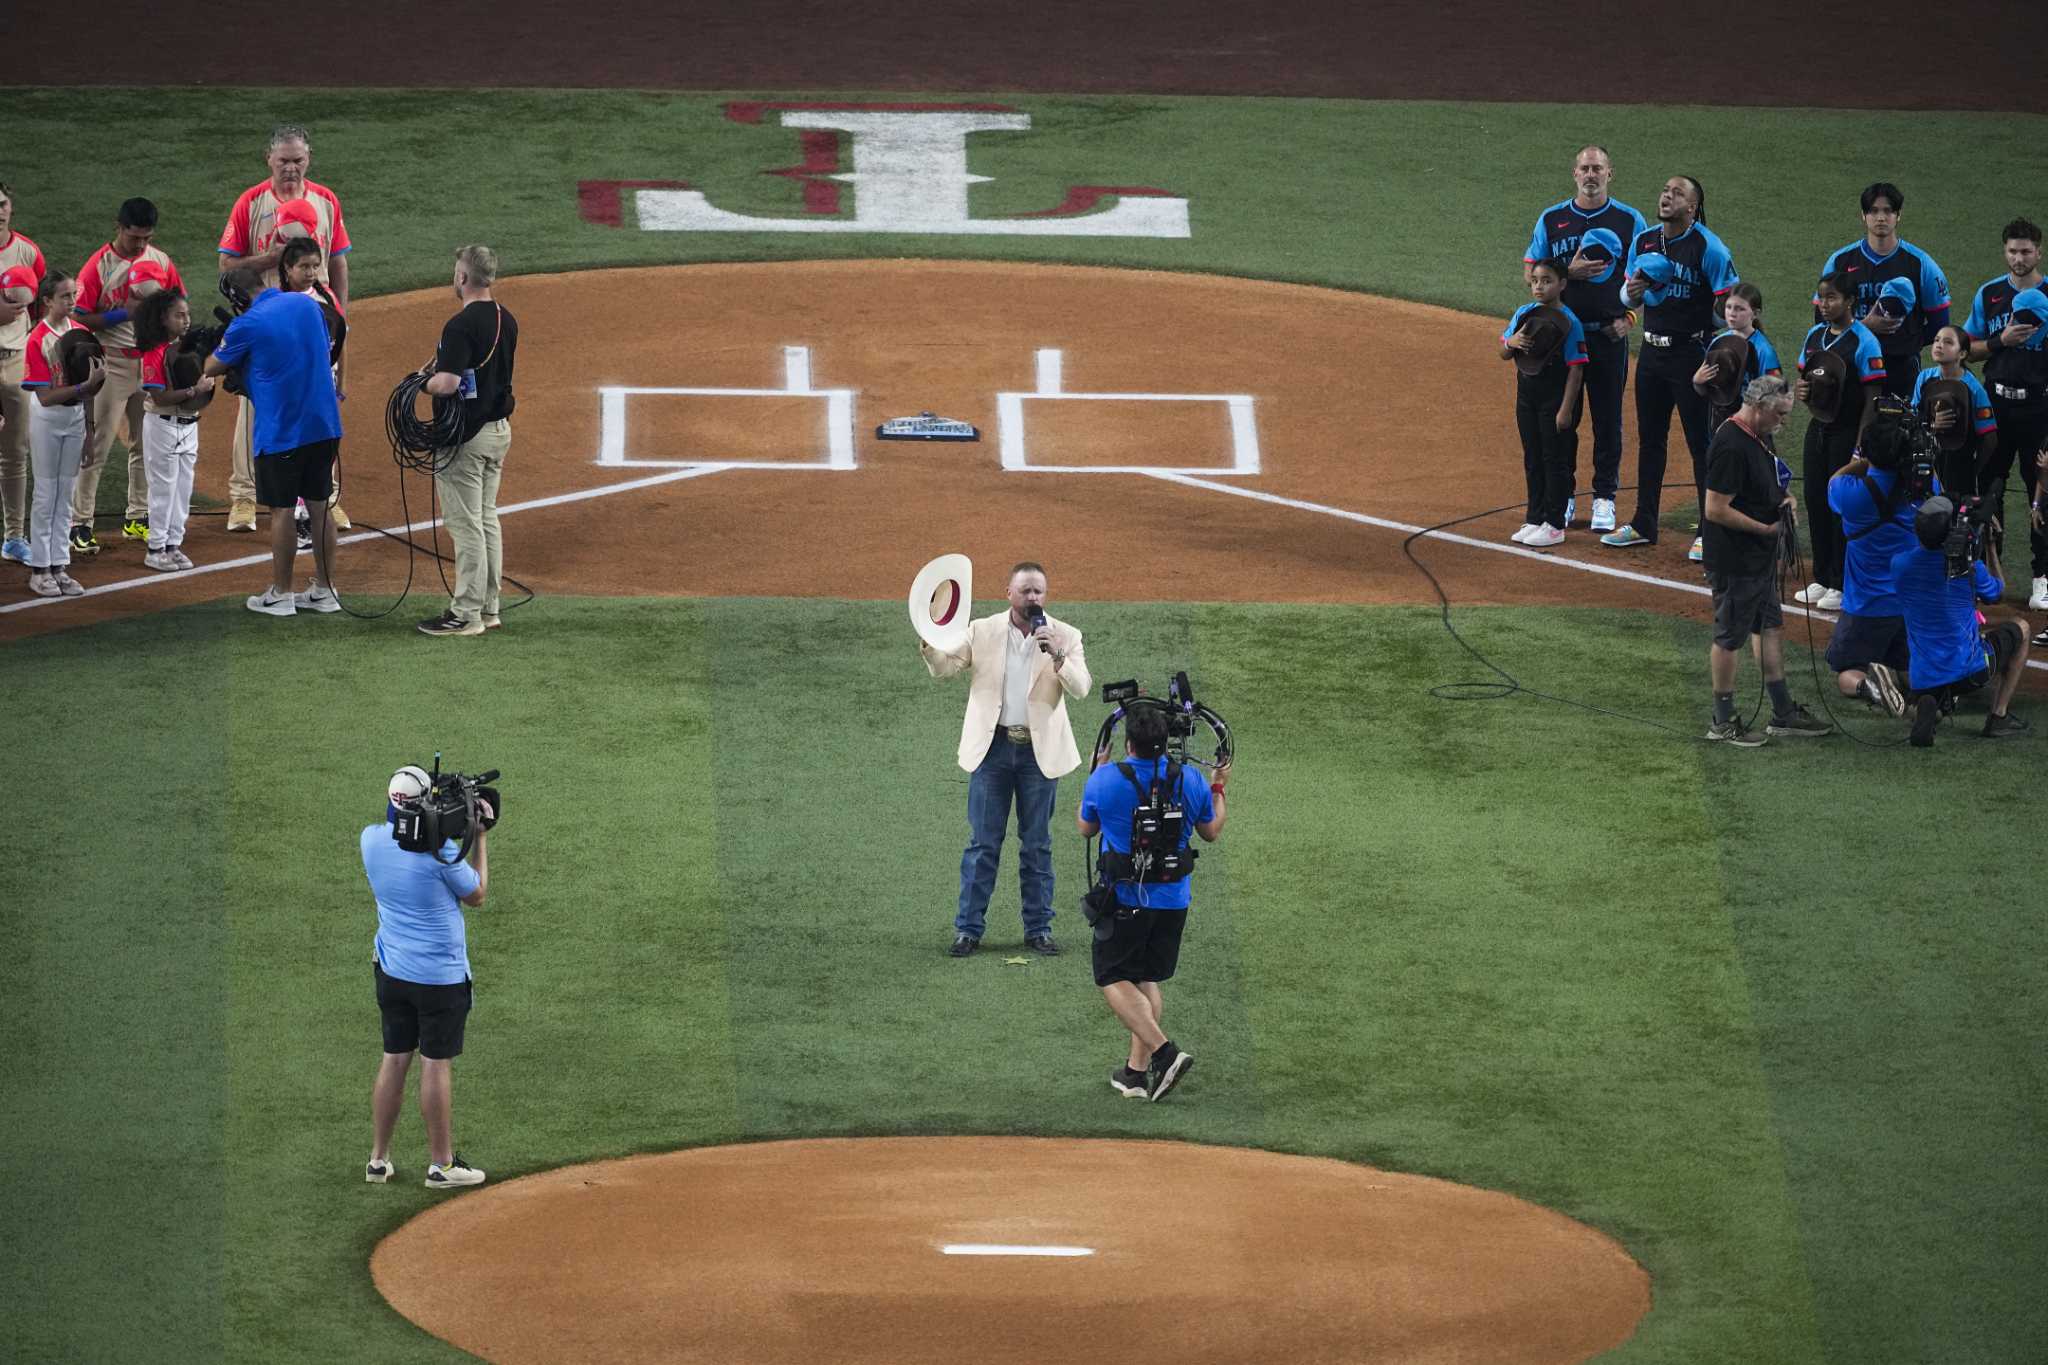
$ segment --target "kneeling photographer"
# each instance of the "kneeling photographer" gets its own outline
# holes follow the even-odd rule
[[[1842,613],[1827,647],[1826,662],[1838,676],[1838,690],[1845,696],[1859,698],[1895,717],[1903,716],[1906,702],[1898,680],[1907,669],[1909,654],[1905,620],[1894,589],[1892,563],[1897,555],[1914,547],[1914,520],[1922,502],[1942,489],[1934,474],[1935,440],[1909,406],[1890,396],[1879,395],[1855,456],[1830,478],[1826,494],[1829,509],[1839,516],[1846,545]]]
[[[443,1190],[482,1184],[486,1176],[453,1152],[451,1130],[451,1063],[461,1052],[473,994],[463,909],[482,905],[488,890],[487,835],[502,808],[490,772],[476,778],[438,772],[431,774],[413,764],[396,770],[388,785],[385,821],[365,827],[359,839],[364,869],[376,901],[379,927],[373,942],[375,996],[382,1019],[383,1053],[373,1089],[373,1147],[365,1172],[369,1183],[386,1183],[396,1172],[388,1150],[403,1099],[406,1076],[415,1051],[423,1058],[419,1102],[428,1137],[427,1188]]]
[[[2025,732],[2030,726],[2007,711],[2029,655],[2026,621],[2019,619],[1981,628],[1977,602],[1999,602],[2003,592],[2002,574],[1988,514],[1974,497],[1959,508],[1943,495],[1925,501],[1914,520],[1917,545],[1900,553],[1893,561],[1893,577],[1905,619],[1911,654],[1909,682],[1916,696],[1911,741],[1915,747],[1930,747],[1941,716],[1952,711],[1958,698],[1994,685],[1991,707],[1981,733],[1986,738],[2009,738]]]
[[[1126,1065],[1113,1072],[1111,1085],[1126,1097],[1160,1100],[1178,1083],[1194,1060],[1163,1033],[1160,983],[1174,974],[1190,900],[1191,830],[1213,843],[1225,824],[1224,792],[1230,769],[1222,762],[1208,782],[1193,764],[1184,765],[1168,754],[1169,722],[1164,711],[1137,706],[1124,717],[1127,761],[1109,763],[1100,752],[1078,808],[1077,823],[1083,838],[1102,837],[1099,879],[1084,903],[1094,929],[1093,974],[1109,1006],[1132,1036]]]

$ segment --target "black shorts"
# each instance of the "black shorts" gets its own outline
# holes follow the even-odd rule
[[[1105,915],[1095,924],[1092,951],[1094,976],[1097,986],[1106,986],[1114,982],[1159,982],[1173,977],[1188,911],[1138,910],[1134,913]]]
[[[253,463],[258,502],[269,509],[291,509],[299,498],[324,503],[333,492],[332,471],[340,449],[338,439],[313,442],[287,451],[256,456]]]
[[[1835,628],[1826,652],[1826,662],[1834,672],[1867,669],[1872,663],[1880,663],[1894,670],[1907,669],[1909,660],[1904,620],[1903,616],[1868,616],[1844,613]]]
[[[1707,574],[1714,610],[1714,644],[1730,651],[1740,650],[1751,634],[1782,627],[1782,611],[1777,595],[1777,584],[1774,572],[1768,570],[1755,576],[1735,576],[1714,572]]]
[[[457,985],[427,985],[389,976],[373,961],[375,995],[382,1019],[383,1051],[388,1054],[404,1054],[417,1050],[426,1058],[438,1060],[452,1059],[462,1053],[466,1020],[473,1000],[473,983],[467,980]]]

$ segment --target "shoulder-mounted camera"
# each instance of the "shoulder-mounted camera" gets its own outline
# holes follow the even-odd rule
[[[457,860],[467,856],[477,831],[492,829],[502,816],[501,796],[491,784],[500,778],[499,770],[490,770],[474,775],[441,771],[438,752],[424,792],[410,801],[394,802],[393,838],[405,851],[430,853],[437,857],[448,842],[458,843]],[[488,819],[478,807],[480,797],[490,808]]]

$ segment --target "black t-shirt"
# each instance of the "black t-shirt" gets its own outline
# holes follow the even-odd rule
[[[1734,509],[1757,521],[1776,526],[1783,496],[1777,481],[1775,464],[1768,446],[1733,417],[1718,428],[1707,451],[1706,490],[1727,494]],[[1767,574],[1773,566],[1777,541],[1730,528],[1702,516],[1703,558],[1708,571],[1738,578]]]
[[[435,370],[461,375],[466,369],[476,371],[475,397],[441,400],[462,403],[462,441],[470,441],[488,423],[512,416],[515,403],[513,384],[518,327],[513,315],[495,302],[479,301],[470,303],[445,325],[437,350]]]

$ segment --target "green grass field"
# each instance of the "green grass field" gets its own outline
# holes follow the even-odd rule
[[[2035,1362],[2048,1335],[2044,933],[2031,888],[2039,740],[1988,747],[1951,729],[1930,754],[1826,742],[1734,754],[1694,742],[1706,703],[1704,631],[1648,612],[1460,611],[1476,642],[1528,685],[1662,722],[1672,733],[1532,700],[1444,703],[1427,689],[1477,672],[1426,610],[1066,602],[1100,679],[1188,669],[1240,738],[1231,829],[1200,869],[1185,969],[1168,1007],[1202,1070],[1169,1105],[1124,1107],[1102,1082],[1121,1045],[1079,953],[1022,967],[945,959],[966,786],[951,760],[963,694],[924,678],[894,602],[539,600],[466,655],[421,645],[404,620],[257,622],[232,600],[0,646],[20,827],[0,871],[0,986],[16,1041],[0,1065],[0,1360],[454,1360],[382,1303],[364,1268],[373,1243],[427,1204],[417,1115],[400,1126],[401,1184],[361,1184],[377,1033],[367,976],[374,915],[354,848],[392,766],[432,754],[509,773],[491,903],[470,918],[479,999],[457,1085],[457,1143],[498,1181],[567,1162],[735,1139],[853,1133],[1147,1134],[1339,1156],[1516,1192],[1608,1230],[1649,1268],[1656,1306],[1618,1362]],[[977,215],[1045,210],[1073,183],[1160,185],[1193,201],[1192,240],[732,236],[605,230],[576,216],[578,179],[684,178],[741,212],[796,213],[789,132],[726,122],[713,95],[462,92],[94,91],[95,118],[153,133],[85,168],[70,155],[76,92],[12,92],[7,166],[18,227],[75,270],[130,193],[160,202],[164,243],[203,290],[226,206],[261,174],[261,131],[280,118],[314,123],[314,174],[346,199],[357,296],[441,284],[456,242],[491,240],[513,273],[790,256],[969,256],[1232,273],[1391,294],[1504,317],[1523,298],[1516,263],[1537,210],[1567,193],[1566,160],[1588,138],[1614,149],[1618,196],[1646,209],[1666,173],[1695,174],[1782,350],[1803,334],[1810,274],[1857,230],[1855,190],[1880,175],[1907,187],[1906,233],[1946,266],[1959,300],[2001,268],[1996,231],[2048,177],[2048,118],[1769,110],[1018,97],[1034,132],[975,140]],[[1062,905],[1079,889],[1071,778],[1055,822]],[[1011,859],[991,913],[992,943],[1017,920]],[[1813,701],[1809,656],[1797,649],[1793,689]],[[1858,713],[1850,727],[1873,741],[1898,732]]]
[[[1979,1342],[1979,1360],[2021,1360],[2048,1322],[2024,1289],[2041,1271],[2042,1158],[2018,1138],[2040,1119],[2042,930],[2013,874],[1943,865],[1961,810],[2021,813],[2037,768],[2029,751],[1946,735],[1895,799],[1903,755],[1834,740],[1737,754],[1691,742],[1704,692],[1702,631],[1653,616],[1500,610],[1460,614],[1474,640],[1527,683],[1675,726],[1685,739],[1531,700],[1450,704],[1426,690],[1470,671],[1429,610],[1070,603],[1099,677],[1190,672],[1237,732],[1242,756],[1230,830],[1201,868],[1185,970],[1168,995],[1175,1033],[1203,1055],[1200,1077],[1168,1106],[1124,1106],[1102,1082],[1121,1045],[1079,954],[1005,967],[1001,939],[1018,931],[1009,860],[982,956],[946,959],[965,779],[950,762],[963,693],[923,677],[894,604],[541,600],[461,668],[399,627],[305,619],[252,631],[232,601],[11,646],[23,772],[76,770],[75,698],[107,718],[100,743],[135,760],[27,852],[26,895],[8,896],[1,984],[21,1031],[5,1062],[11,1226],[0,1274],[19,1291],[8,1354],[26,1360],[148,1352],[158,1359],[439,1359],[455,1355],[384,1308],[363,1268],[374,1241],[428,1203],[416,1115],[400,1126],[401,1184],[363,1186],[368,1082],[379,1050],[366,966],[374,916],[354,847],[393,765],[443,748],[451,764],[507,770],[491,903],[470,915],[478,1003],[457,1084],[457,1143],[497,1180],[585,1158],[782,1134],[960,1133],[1143,1134],[1341,1156],[1513,1191],[1610,1230],[1650,1269],[1657,1305],[1619,1361],[1897,1360],[1901,1341]],[[1063,906],[1079,889],[1070,779],[1055,824]]]

